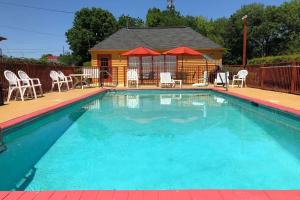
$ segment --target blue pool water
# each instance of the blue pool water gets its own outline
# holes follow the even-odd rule
[[[21,190],[56,190],[91,189],[300,189],[300,119],[277,111],[268,109],[251,103],[211,91],[130,91],[126,92],[110,92],[94,97],[15,128],[6,131],[4,141],[8,150],[0,154],[0,190],[16,189]]]

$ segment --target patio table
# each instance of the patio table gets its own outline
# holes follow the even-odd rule
[[[175,84],[178,83],[179,83],[180,88],[182,88],[182,80],[174,80]]]
[[[81,85],[81,89],[83,89],[84,84],[89,86],[89,82],[88,84],[87,80],[90,76],[91,78],[91,74],[70,74],[69,76],[73,78],[75,83],[74,84],[74,89],[77,85]]]

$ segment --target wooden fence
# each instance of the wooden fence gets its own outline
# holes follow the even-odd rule
[[[266,64],[264,65],[246,65],[246,69],[249,73],[247,77],[247,86],[250,87],[281,92],[296,94],[300,94],[300,62],[294,62],[292,63]],[[231,76],[235,74],[240,70],[244,68],[239,65],[228,65],[224,67],[224,71],[229,71]]]
[[[30,77],[35,78],[39,78],[41,82],[43,89],[44,92],[48,92],[52,89],[51,88],[52,81],[49,75],[51,70],[60,70],[64,72],[66,74],[71,74],[76,72],[77,68],[75,67],[70,67],[54,65],[40,64],[31,64],[19,62],[5,61],[1,61],[0,59],[0,84],[3,89],[2,90],[2,95],[0,94],[1,97],[5,99],[7,95],[8,86],[8,82],[5,78],[4,76],[4,72],[5,70],[9,70],[17,74],[18,70],[21,70],[27,73]]]

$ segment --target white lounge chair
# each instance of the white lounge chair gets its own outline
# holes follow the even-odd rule
[[[217,73],[217,76],[215,80],[214,81],[214,86],[223,85],[221,86],[229,85],[229,72],[219,72],[221,73]],[[227,73],[227,76],[226,75]],[[226,79],[227,78],[227,81]]]
[[[26,91],[26,89],[29,89],[29,91],[31,94],[32,96],[32,88],[30,84],[27,84],[27,82],[20,79],[16,76],[16,74],[8,70],[6,70],[5,72],[4,70],[4,75],[7,80],[9,83],[8,93],[7,102],[9,102],[13,91],[16,90],[20,95],[22,101],[24,101],[24,95]]]
[[[65,82],[67,81],[61,79],[59,75],[56,71],[52,70],[51,72],[50,70],[50,76],[52,80],[52,85],[51,90],[52,92],[56,84],[58,88],[59,93],[60,91],[61,93],[61,89],[64,83],[65,85],[66,83],[67,88],[69,88],[68,86],[68,82]]]
[[[133,109],[139,108],[139,95],[127,95],[126,99],[127,107]]]
[[[193,86],[197,87],[201,87],[208,86],[208,72],[206,71],[204,71],[203,76],[203,78],[198,79],[202,81],[201,82],[193,84]]]
[[[175,87],[175,82],[171,77],[171,73],[169,72],[161,72],[160,75],[160,87],[167,86]]]
[[[70,89],[69,84],[70,82],[71,84],[71,88],[73,88],[73,81],[71,76],[65,76],[63,72],[61,71],[57,71],[57,72],[59,75],[60,79],[64,81],[65,82],[67,82],[67,86],[68,90]]]
[[[139,83],[138,70],[136,69],[128,69],[127,72],[127,79],[126,86],[129,87],[129,83],[134,81],[136,82],[136,86],[138,89]]]
[[[21,70],[20,71],[19,69],[18,74],[20,78],[21,80],[22,78],[23,83],[27,84],[25,85],[30,85],[32,88],[35,99],[37,99],[36,87],[38,87],[40,91],[40,95],[43,96],[42,84],[40,82],[39,78],[30,78],[27,74],[27,73]]]
[[[238,75],[234,75],[233,78],[232,83],[232,87],[234,87],[234,83],[236,82],[240,82],[241,83],[241,87],[243,87],[244,84],[246,88],[246,78],[248,74],[248,71],[246,70],[241,70],[236,74]]]

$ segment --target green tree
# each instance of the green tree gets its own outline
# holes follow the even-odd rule
[[[149,9],[146,18],[146,25],[149,27],[168,27],[181,26],[185,25],[186,22],[192,22],[185,19],[178,11],[174,10],[165,10],[161,11],[160,9],[156,8],[151,8],[153,9]]]
[[[105,10],[98,8],[84,8],[75,13],[75,18],[73,22],[73,27],[66,32],[67,41],[74,55],[80,57],[80,62],[89,61],[90,57],[88,50],[92,47],[97,43],[103,40],[109,36],[117,30],[117,22],[114,16],[109,12]]]
[[[44,62],[48,62],[48,57],[50,56],[54,56],[51,54],[43,54],[39,60],[39,61]]]
[[[128,15],[124,15],[120,16],[118,20],[118,24],[119,28],[126,27],[142,27],[144,26],[144,22],[143,20],[139,18],[135,18],[131,17]]]
[[[69,52],[68,52],[64,54],[62,54],[60,55],[58,60],[59,60],[60,63],[67,65],[78,65],[80,62],[80,56],[76,56],[73,54]]]

